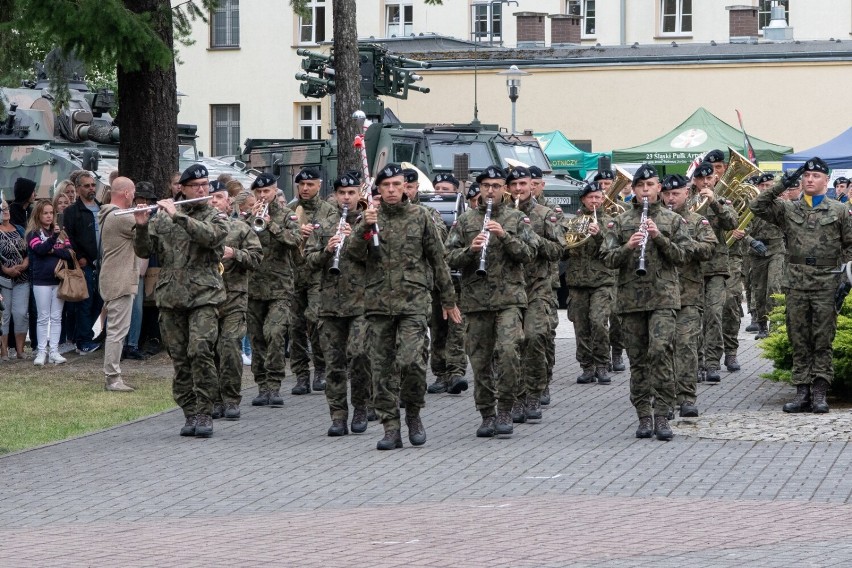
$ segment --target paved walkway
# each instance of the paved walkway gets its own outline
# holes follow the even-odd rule
[[[382,428],[373,422],[365,434],[332,439],[324,435],[329,422],[324,395],[286,396],[284,409],[253,408],[244,404],[241,422],[217,422],[212,440],[179,438],[180,414],[172,412],[74,440],[0,458],[0,566],[411,566],[416,567],[475,566],[538,567],[587,566],[838,566],[852,563],[852,456],[846,435],[830,441],[773,441],[717,439],[708,425],[745,416],[751,430],[774,427],[788,418],[777,409],[793,389],[759,379],[768,368],[750,335],[742,333],[741,372],[723,375],[721,384],[699,386],[700,419],[677,426],[680,433],[669,443],[633,438],[637,420],[628,402],[627,373],[616,374],[612,386],[579,385],[570,328],[562,327],[552,404],[539,425],[517,425],[512,439],[478,439],[473,436],[479,422],[470,390],[460,396],[428,395],[424,418],[429,438],[426,446],[389,452],[374,450]]]

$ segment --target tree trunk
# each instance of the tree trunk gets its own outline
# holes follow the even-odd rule
[[[361,82],[356,17],[356,0],[333,0],[333,37],[335,80],[336,87],[335,102],[336,110],[334,118],[338,141],[338,175],[350,170],[360,171],[361,165],[360,155],[355,151],[353,144],[355,135],[360,134],[359,129],[352,117],[353,113],[361,108],[360,86]]]
[[[159,195],[170,196],[169,183],[171,174],[178,169],[176,71],[173,59],[167,69],[143,64],[139,70],[128,72],[119,65],[117,69],[118,96],[120,104],[120,124],[119,167],[120,173],[136,182],[145,180],[151,181]],[[139,14],[147,13],[151,15],[154,29],[171,50],[174,46],[172,15],[169,0],[123,0],[128,11]]]

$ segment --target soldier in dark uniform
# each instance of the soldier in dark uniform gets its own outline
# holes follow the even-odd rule
[[[834,307],[839,276],[835,271],[842,263],[852,261],[852,215],[845,205],[825,197],[828,185],[829,166],[821,159],[815,156],[789,176],[778,179],[771,189],[760,194],[750,205],[751,211],[758,217],[778,226],[787,237],[786,263],[784,274],[784,286],[786,294],[786,325],[793,352],[792,381],[797,390],[795,399],[782,407],[785,412],[805,412],[824,413],[830,411],[825,397],[833,378],[832,347],[837,325],[837,316]],[[800,179],[804,192],[803,197],[796,201],[784,201],[778,197]]]
[[[677,266],[684,264],[690,240],[684,219],[662,206],[659,200],[660,182],[655,167],[645,164],[636,171],[632,183],[635,196],[631,208],[607,224],[602,251],[602,262],[609,268],[618,269],[617,309],[621,315],[630,363],[630,397],[639,418],[637,438],[651,438],[655,433],[658,440],[670,440],[674,436],[667,421],[675,400],[675,385],[673,357],[677,312],[680,308],[680,301]],[[643,254],[646,274],[636,273]],[[646,199],[648,206],[647,220],[642,224],[643,208]]]
[[[160,314],[161,331],[175,370],[173,392],[176,403],[182,408],[186,421],[180,432],[182,436],[211,437],[213,430],[212,413],[217,384],[217,371],[213,355],[218,335],[217,306],[226,300],[225,286],[218,269],[223,243],[228,231],[227,226],[216,210],[202,202],[177,207],[172,199],[157,201],[161,209],[151,220],[148,212],[135,213],[136,226],[134,248],[137,256],[145,259],[156,253],[161,267],[156,292],[156,299]],[[204,165],[192,165],[180,177],[181,190],[188,200],[208,195],[208,173]]]
[[[365,314],[370,327],[372,365],[375,409],[384,427],[385,435],[377,444],[379,451],[401,448],[399,401],[405,404],[409,440],[414,446],[426,443],[426,432],[420,416],[426,388],[427,318],[431,301],[431,282],[432,277],[441,294],[442,315],[459,324],[461,320],[448,267],[444,259],[444,248],[438,229],[425,208],[410,203],[404,192],[404,175],[397,164],[389,164],[376,174],[376,184],[382,198],[380,210],[368,208],[353,230],[354,236],[345,250],[356,260],[366,263],[366,297]],[[372,236],[377,223],[380,230],[380,243],[377,251],[372,248]]]

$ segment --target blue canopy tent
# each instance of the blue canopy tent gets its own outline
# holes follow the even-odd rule
[[[578,179],[584,179],[588,170],[597,170],[598,158],[603,155],[609,156],[609,153],[595,153],[585,152],[573,145],[561,131],[557,130],[552,132],[536,133],[535,135],[555,172],[564,172]]]
[[[784,167],[789,168],[798,167],[800,164],[813,157],[819,157],[825,161],[832,170],[839,169],[852,169],[852,127],[851,127],[836,137],[822,144],[809,149],[800,151],[792,154],[788,154],[783,157]]]

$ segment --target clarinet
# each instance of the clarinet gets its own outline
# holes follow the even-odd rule
[[[487,249],[490,238],[490,233],[486,228],[491,216],[493,199],[488,198],[486,204],[486,209],[484,217],[482,233],[485,234],[485,241],[482,247],[480,256],[479,267],[476,271],[476,275],[483,277],[487,276],[486,263]]]
[[[349,207],[344,204],[336,235],[341,237],[340,240],[336,246],[332,265],[328,270],[329,274],[338,275],[341,273],[339,265],[341,254],[345,239],[345,235],[342,233],[345,226]]]
[[[643,197],[643,208],[640,220],[640,230],[643,236],[640,245],[640,253],[638,261],[638,265],[635,272],[639,277],[648,274],[645,266],[646,256],[646,247],[648,239],[648,228],[647,224],[648,220],[649,203],[647,197]]]

